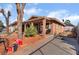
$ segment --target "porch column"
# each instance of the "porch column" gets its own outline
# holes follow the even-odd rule
[[[51,34],[53,34],[54,36],[56,28],[55,27],[55,23],[52,23],[51,26]]]
[[[62,27],[62,32],[64,32],[64,26],[60,26]]]
[[[42,34],[45,35],[46,33],[46,19],[45,19],[41,22],[43,23],[42,28]]]

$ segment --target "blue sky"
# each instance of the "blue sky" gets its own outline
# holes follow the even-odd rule
[[[70,20],[72,24],[76,25],[79,21],[79,4],[75,3],[76,4],[71,4],[65,3],[67,4],[61,3],[27,3],[24,10],[24,20],[28,20],[29,17],[33,15],[42,16],[53,17],[57,18],[61,21],[63,19],[69,19]],[[16,9],[16,5],[15,4],[11,4],[10,2],[10,4],[2,3],[0,5],[0,10],[1,8],[5,9],[6,14],[9,9],[11,12],[10,23],[14,22],[15,20],[16,22],[17,14]],[[5,25],[5,19],[1,13],[0,14],[0,20],[2,20]]]

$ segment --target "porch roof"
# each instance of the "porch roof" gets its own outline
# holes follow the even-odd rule
[[[31,17],[26,21],[23,23],[26,23],[36,21],[40,21],[44,19],[51,21],[54,21],[64,26],[66,25],[62,22],[58,20],[60,19],[54,18],[52,18],[44,16],[33,16]]]

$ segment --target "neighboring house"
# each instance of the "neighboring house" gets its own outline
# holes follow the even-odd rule
[[[43,16],[33,16],[31,17],[26,21],[23,22],[23,24],[22,28],[23,32],[25,31],[28,26],[29,28],[30,23],[32,22],[37,29],[38,33],[38,34],[42,34],[45,35],[47,33],[54,34],[58,34],[63,32],[64,30],[64,25],[65,27],[64,23],[60,22],[57,18],[51,18]],[[17,29],[17,22],[12,23],[10,26],[12,32],[16,27]]]
[[[11,32],[12,32],[17,28],[16,24],[17,26],[17,21],[13,22],[12,25],[11,23],[9,27],[10,31]]]
[[[73,31],[75,26],[73,24],[69,23],[66,24],[65,22],[64,33],[63,35],[69,37],[75,37],[76,34],[73,32],[75,31]]]
[[[64,30],[67,31],[72,31],[72,30],[75,26],[74,25],[70,23],[71,24],[65,24],[65,26]]]

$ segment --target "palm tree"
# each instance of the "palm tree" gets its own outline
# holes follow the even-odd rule
[[[21,3],[16,3],[16,7],[18,16],[17,15],[18,26],[17,24],[18,28],[18,38],[21,39],[22,39],[22,24],[24,11],[25,3],[19,4]]]
[[[7,14],[6,15],[4,9],[1,9],[0,11],[3,15],[5,17],[6,23],[6,33],[9,34],[9,17],[11,16],[11,12],[9,10]]]

